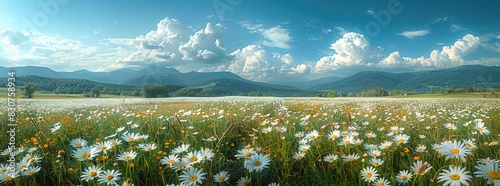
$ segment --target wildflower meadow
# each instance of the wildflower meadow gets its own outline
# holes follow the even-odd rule
[[[58,110],[32,105],[18,108],[16,121],[18,126],[16,149],[7,149],[8,133],[0,132],[0,185],[97,185],[330,185],[375,185],[379,186],[398,185],[424,186],[435,185],[489,185],[500,186],[500,161],[500,99],[337,99],[317,100],[295,99],[259,100],[171,101],[164,99],[142,103],[108,105],[104,104],[82,107],[70,107]],[[15,155],[15,167],[11,167],[7,161],[11,155]],[[7,116],[1,115],[0,123],[7,123]],[[7,131],[6,125],[2,124],[0,130]]]

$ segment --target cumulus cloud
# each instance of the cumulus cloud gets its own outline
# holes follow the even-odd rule
[[[293,79],[292,75],[303,74],[309,73],[310,67],[304,64],[295,65],[293,57],[289,54],[268,53],[261,45],[248,45],[229,54],[232,58],[230,63],[221,65],[216,67],[202,69],[201,71],[226,71],[234,73],[244,78],[256,81],[281,81]]]
[[[496,39],[500,39],[500,35],[499,34],[496,38]]]
[[[343,35],[343,37],[339,39],[335,42],[331,44],[330,49],[332,49],[336,52],[332,55],[323,57],[317,61],[313,71],[318,72],[333,70],[336,70],[343,67],[355,66],[360,65],[364,65],[375,62],[378,57],[382,51],[382,49],[378,47],[371,47],[369,42],[365,38],[364,36],[358,33],[351,32]]]
[[[431,67],[435,68],[450,67],[466,64],[467,61],[463,58],[475,50],[480,45],[480,41],[479,37],[470,34],[466,34],[463,38],[457,40],[454,44],[449,46],[445,46],[440,50],[433,50],[430,54],[428,58],[421,57],[417,58],[401,57],[398,51],[393,52],[387,57],[379,62],[378,66],[386,68],[399,67]]]
[[[258,33],[261,35],[262,39],[259,43],[266,46],[275,47],[277,48],[288,49],[292,47],[288,44],[291,42],[292,38],[291,38],[289,30],[284,28],[280,26],[276,26],[269,28],[264,28],[264,25],[261,24],[253,25],[246,22],[240,22],[240,26],[241,25],[248,30],[253,33]]]
[[[458,32],[464,30],[464,28],[457,24],[452,24],[450,27],[451,31],[454,32]]]
[[[398,34],[399,35],[406,37],[410,39],[416,38],[417,37],[421,37],[426,35],[430,33],[430,31],[428,30],[412,30],[410,31],[405,31]]]
[[[191,27],[182,24],[179,20],[167,17],[159,22],[156,29],[144,35],[141,35],[135,38],[112,38],[107,40],[108,43],[115,45],[123,49],[119,56],[122,56],[111,66],[128,66],[126,65],[142,66],[154,63],[162,63],[166,65],[173,66],[188,62],[212,64],[215,63],[222,63],[228,60],[226,52],[221,38],[225,33],[227,28],[220,24],[215,24],[207,23],[205,27],[197,31]],[[119,63],[124,63],[124,65],[119,65]]]

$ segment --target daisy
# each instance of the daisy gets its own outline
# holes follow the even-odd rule
[[[414,162],[412,168],[413,172],[416,174],[423,175],[429,171],[431,168],[432,170],[432,166],[426,162],[422,163],[422,160],[417,160],[419,161]]]
[[[454,124],[448,123],[444,125],[445,127],[446,128],[450,130],[456,130],[457,128]]]
[[[415,152],[420,152],[421,153],[425,152],[425,151],[427,147],[424,145],[420,144],[415,148]]]
[[[372,184],[375,186],[390,186],[390,183],[387,179],[383,178],[379,178]]]
[[[380,145],[379,148],[380,149],[382,150],[387,149],[392,145],[392,142],[390,141],[386,141]]]
[[[175,154],[180,154],[187,151],[189,148],[190,144],[182,144],[182,145],[177,147],[173,149],[172,153]]]
[[[22,171],[22,175],[25,176],[31,176],[40,171],[41,169],[41,167],[37,166],[35,167],[28,167],[26,170]]]
[[[297,160],[301,159],[305,157],[305,152],[296,152],[293,157],[293,158]]]
[[[238,186],[249,186],[249,181],[250,183],[251,179],[247,177],[242,177],[238,180],[237,185]]]
[[[306,138],[310,140],[312,140],[316,139],[319,135],[318,131],[314,130],[312,131],[307,134],[306,133]]]
[[[268,166],[270,163],[270,159],[267,157],[261,154],[255,154],[251,156],[250,159],[245,160],[245,167],[251,172],[255,171],[260,172],[265,168],[268,168]]]
[[[230,175],[229,174],[227,171],[222,171],[213,176],[215,182],[221,183],[226,181],[228,180]]]
[[[26,154],[23,158],[22,161],[26,161],[25,160],[30,162],[31,163],[40,163],[42,158],[40,155],[36,154],[28,153],[30,154]]]
[[[323,161],[331,163],[338,159],[338,155],[330,154],[326,156],[323,158]]]
[[[94,147],[86,146],[83,147],[73,151],[73,157],[77,158],[80,161],[88,160],[92,160],[98,153],[98,149]]]
[[[404,144],[408,143],[408,141],[410,137],[411,136],[409,136],[405,134],[400,134],[395,136],[394,137],[394,141],[397,142],[398,146],[400,144]]]
[[[104,142],[100,142],[93,146],[93,147],[97,148],[99,152],[105,152],[103,153],[107,154],[107,150],[110,150],[113,146],[113,145],[112,141],[102,141]]]
[[[304,134],[301,130],[301,132],[298,132],[294,134],[295,137],[300,138],[304,136]]]
[[[70,145],[76,148],[81,148],[79,147],[87,146],[87,141],[81,138],[78,138],[74,139],[70,141]]]
[[[343,137],[342,142],[341,140],[340,145],[346,145],[344,146],[351,145],[354,143],[354,140],[352,136],[350,134],[349,136]]]
[[[330,132],[328,136],[328,137],[330,140],[334,140],[338,138],[340,136],[340,132],[339,130],[335,130],[331,132]]]
[[[300,145],[304,145],[308,143],[310,141],[308,140],[310,139],[304,138],[300,140],[299,143]]]
[[[137,157],[137,153],[135,151],[131,150],[131,151],[121,153],[118,157],[117,160],[127,161],[135,159]]]
[[[201,162],[203,159],[202,155],[198,152],[190,152],[188,153],[187,154],[187,155],[183,157],[181,161],[185,163],[185,164],[189,164],[189,165]]]
[[[143,151],[148,152],[153,150],[157,148],[156,144],[154,143],[150,144],[152,143],[148,144],[142,144],[138,145],[138,148],[142,149]]]
[[[472,150],[476,148],[477,148],[477,147],[474,142],[473,140],[469,139],[468,140],[464,140],[463,142],[466,146],[468,148]]]
[[[464,185],[469,186],[468,180],[469,182],[472,178],[472,176],[468,175],[469,171],[466,171],[465,166],[463,169],[460,165],[455,167],[449,166],[449,170],[442,170],[444,171],[438,175],[440,175],[438,178],[438,182],[444,182],[443,185]]]
[[[262,133],[266,134],[272,131],[272,127],[270,126],[266,128],[264,128],[262,129]]]
[[[371,150],[368,154],[374,158],[375,158],[381,155],[381,151],[377,149],[373,149],[375,150]]]
[[[200,154],[202,155],[203,160],[211,161],[212,159],[215,155],[215,153],[213,153],[211,149],[205,148],[207,149],[201,149],[199,153]]]
[[[189,164],[187,164],[182,161],[177,161],[179,162],[175,162],[172,164],[172,168],[177,171],[182,170],[184,170],[188,168],[193,167]]]
[[[411,179],[413,175],[414,174],[409,173],[408,170],[401,170],[403,171],[399,171],[399,173],[396,177],[396,181],[400,184],[406,185],[407,184],[408,184]]]
[[[496,163],[488,163],[484,164],[480,163],[474,167],[478,170],[473,174],[478,178],[482,178],[487,180],[487,184],[494,184],[494,186],[500,186],[500,166]]]
[[[377,136],[375,133],[371,132],[364,134],[367,136],[365,137],[372,138],[376,138]]]
[[[11,181],[13,179],[19,176],[19,172],[17,171],[13,173],[7,172],[1,173],[0,176],[0,183]]]
[[[304,145],[300,145],[298,149],[298,151],[302,152],[306,152],[310,147],[310,145],[306,145],[308,144]]]
[[[94,165],[91,166],[86,168],[84,172],[83,172],[81,177],[82,179],[82,181],[89,181],[94,179],[98,177],[98,175],[100,175],[102,171],[100,168]]]
[[[356,160],[360,158],[360,156],[354,153],[346,156],[342,156],[342,157],[345,163],[346,162],[351,162]]]
[[[384,162],[383,160],[376,158],[371,158],[369,163],[375,167],[377,167],[383,164]]]
[[[210,137],[205,139],[205,138],[202,140],[207,141],[208,141],[212,142],[216,140],[217,140],[217,138],[213,136]]]
[[[205,173],[200,169],[199,169],[191,167],[183,171],[183,174],[179,176],[180,180],[182,184],[187,186],[190,185],[195,186],[198,184],[202,184],[203,180],[205,180],[205,177],[203,177],[207,174]]]
[[[168,165],[172,166],[172,164],[180,161],[180,160],[177,155],[178,154],[172,154],[168,156],[161,159],[160,162],[163,165],[170,164]]]
[[[478,121],[476,124],[475,128],[480,134],[484,134],[488,135],[490,132],[484,124],[483,122]]]
[[[257,152],[253,149],[255,148],[245,148],[241,150],[238,150],[236,155],[234,156],[238,158],[243,158],[248,159],[254,154]]]
[[[5,172],[7,172],[10,167],[9,164],[0,164],[0,174],[1,174]]]
[[[105,183],[108,185],[118,185],[117,182],[120,178],[121,173],[119,171],[115,170],[107,170],[100,173],[103,173],[99,175],[98,178],[99,178],[98,180],[101,185],[101,183]]]
[[[466,147],[466,145],[462,142],[457,141],[449,142],[451,141],[446,141],[442,143],[439,151],[438,152],[446,156],[446,160],[452,158],[459,158],[463,161],[465,162],[466,160],[466,155],[471,155],[472,153],[470,149]]]
[[[122,139],[126,141],[127,142],[133,142],[133,141],[141,139],[140,134],[130,133],[126,133],[128,134],[123,134],[122,137]]]
[[[118,129],[117,127],[116,133],[122,132],[125,128],[126,127],[119,127]]]
[[[268,184],[268,186],[279,186],[279,183],[271,182],[273,183]]]
[[[377,170],[373,167],[367,167],[361,170],[361,175],[363,180],[370,183],[371,182],[375,181],[378,177],[378,175]]]
[[[368,151],[372,151],[378,148],[376,145],[372,144],[365,144],[364,147],[364,149]]]

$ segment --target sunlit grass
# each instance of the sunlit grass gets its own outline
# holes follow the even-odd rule
[[[198,175],[204,185],[236,185],[241,178],[248,177],[251,185],[267,185],[274,182],[283,185],[373,185],[363,180],[361,170],[373,166],[380,178],[384,178],[393,185],[398,185],[399,172],[405,170],[414,175],[408,185],[442,185],[438,181],[439,174],[450,165],[465,167],[474,178],[468,182],[472,185],[485,185],[487,180],[473,176],[479,160],[489,158],[498,165],[500,157],[498,142],[500,131],[500,100],[436,100],[425,99],[421,100],[323,101],[228,101],[132,104],[119,106],[103,106],[54,112],[30,107],[19,111],[17,120],[19,125],[18,144],[25,150],[16,155],[17,163],[27,156],[30,148],[41,157],[40,161],[27,166],[42,168],[32,175],[21,175],[3,183],[9,185],[106,185],[97,178],[87,181],[81,178],[92,164],[103,170],[114,170],[120,173],[117,183],[129,182],[138,185],[155,185],[180,184],[186,169],[178,170],[177,164],[160,163],[176,153],[181,145],[189,145],[185,152],[178,152],[176,162],[196,162],[185,164],[204,174]],[[471,154],[465,155],[466,161],[456,158],[446,159],[446,155],[438,153],[433,147],[445,141],[467,141],[472,144]],[[96,149],[107,149],[101,146],[109,141],[113,145],[104,152],[98,152],[87,160],[78,159],[74,154],[80,147],[73,147],[70,141],[79,138],[85,140],[88,146],[99,144]],[[250,152],[248,158],[260,155],[270,160],[268,167],[252,171],[248,165],[258,166],[241,154],[245,149]],[[424,175],[417,175],[412,166],[418,159],[433,167]],[[209,160],[202,158],[189,158],[194,154],[202,154],[213,151],[213,157]],[[219,182],[213,177],[224,171],[229,174],[225,181]],[[124,152],[134,152],[138,155],[127,160],[122,156]],[[8,141],[6,133],[0,133],[1,141]],[[425,150],[419,153],[416,147],[426,146]],[[10,156],[0,156],[1,162],[5,162]],[[449,129],[445,124],[453,124],[457,129]],[[480,130],[476,127],[478,122],[485,124]],[[350,155],[358,155],[359,159],[348,159]],[[7,132],[6,126],[2,125],[0,129]],[[1,123],[7,123],[4,114]],[[377,157],[377,163],[373,163],[372,157]],[[399,137],[410,136],[406,141]],[[18,169],[22,174],[28,169]],[[489,130],[488,135],[480,132]],[[337,159],[327,160],[334,155]],[[5,151],[7,145],[0,146]],[[338,136],[331,138],[337,132]]]

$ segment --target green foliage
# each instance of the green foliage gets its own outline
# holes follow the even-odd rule
[[[261,92],[260,94],[260,91],[251,91],[253,92],[249,92],[248,95],[248,96],[255,97],[263,96]]]
[[[141,91],[142,97],[149,98],[165,97],[169,97],[172,93],[173,92],[183,88],[182,86],[173,85],[169,86],[165,85],[160,85],[148,84],[142,86]]]
[[[90,91],[90,92],[93,98],[94,97],[100,97],[101,92],[106,88],[103,85],[99,84],[95,85]]]
[[[33,98],[33,93],[34,95],[35,91],[37,91],[41,90],[39,85],[37,84],[32,83],[28,83],[24,85],[25,86],[20,89],[24,92],[23,93],[24,97],[27,98]]]
[[[336,97],[336,92],[334,91],[330,91],[327,95],[326,97],[332,98]]]
[[[377,87],[379,88],[375,88],[371,90],[364,92],[361,93],[361,96],[364,97],[379,97],[388,96],[388,92],[381,87]]]

